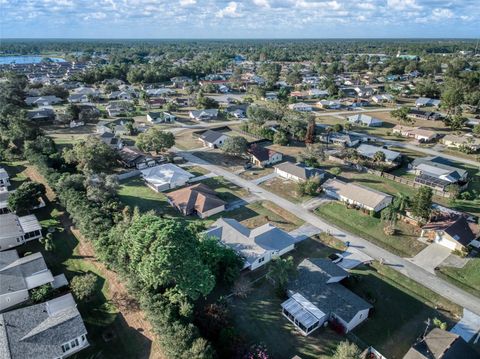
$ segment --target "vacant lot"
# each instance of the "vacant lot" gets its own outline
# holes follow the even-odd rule
[[[214,177],[202,180],[196,183],[202,183],[208,186],[216,191],[218,196],[223,200],[229,203],[238,200],[247,196],[248,194],[246,190],[228,181],[219,175],[218,177]]]
[[[301,226],[304,222],[294,215],[271,202],[267,201],[257,201],[238,208],[234,210],[225,212],[211,218],[211,219],[215,219],[219,217],[232,218],[240,222],[247,227],[253,229],[265,224],[270,223],[288,232]]]
[[[331,202],[320,206],[316,209],[315,213],[330,222],[347,231],[360,236],[398,255],[406,257],[412,257],[425,248],[426,245],[417,240],[419,235],[418,230],[412,226],[400,221],[396,224],[397,234],[393,236],[386,235],[383,230],[384,226],[381,219],[365,214],[358,210],[354,209],[348,209],[344,204],[337,202]]]
[[[446,267],[442,266],[440,267],[438,272],[437,272],[440,276],[472,294],[480,297],[480,258],[473,258],[468,261],[468,263],[462,268]]]
[[[248,180],[254,180],[260,178],[269,174],[273,173],[274,170],[273,167],[269,167],[263,168],[252,167],[252,168],[246,170],[241,173],[240,174],[241,177]]]
[[[190,131],[186,130],[188,131],[183,131],[179,133],[175,134],[175,146],[179,148],[179,149],[186,150],[198,148],[202,147],[202,144],[198,138],[193,136],[193,131]]]
[[[247,159],[235,156],[228,155],[217,149],[218,150],[202,151],[194,152],[193,154],[198,157],[204,160],[214,164],[222,167],[227,170],[234,172],[236,171],[243,170],[245,165],[248,161]]]
[[[303,196],[298,194],[298,183],[291,181],[285,179],[280,177],[276,177],[274,178],[262,183],[260,186],[272,192],[293,202],[299,203],[303,202],[312,198],[312,197],[307,195]]]

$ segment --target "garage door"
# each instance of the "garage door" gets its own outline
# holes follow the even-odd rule
[[[457,244],[452,241],[447,239],[437,237],[435,240],[435,243],[437,243],[448,248],[452,250],[455,250],[456,245]]]

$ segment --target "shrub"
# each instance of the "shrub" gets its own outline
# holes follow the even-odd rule
[[[71,280],[70,287],[73,294],[76,298],[81,301],[89,299],[95,291],[97,282],[97,276],[92,273],[86,273],[88,274],[76,276]]]

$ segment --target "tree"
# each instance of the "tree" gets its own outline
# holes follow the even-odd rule
[[[337,125],[336,123],[333,127],[333,131],[336,132],[341,132],[343,131],[343,127],[342,125],[337,123]]]
[[[433,192],[431,188],[426,186],[423,186],[418,189],[416,196],[413,197],[411,201],[411,206],[410,208],[413,215],[420,218],[424,220],[428,220],[430,216],[432,203]]]
[[[440,97],[440,89],[437,84],[436,82],[431,79],[426,79],[428,80],[423,80],[418,82],[416,85],[416,92],[421,96],[423,96],[431,98],[438,98],[439,95]]]
[[[456,80],[450,79],[444,83],[443,87],[443,91],[441,97],[441,101],[442,107],[446,108],[448,114],[452,114],[456,108],[463,104],[464,100],[464,86],[460,80],[454,79]]]
[[[288,138],[286,133],[282,130],[278,130],[278,131],[274,133],[273,139],[273,143],[276,144],[284,146],[288,144]]]
[[[46,190],[44,185],[40,183],[28,181],[23,183],[19,186],[15,192],[11,192],[8,199],[8,207],[10,210],[19,214],[26,213],[30,212],[36,206],[40,205],[41,201],[41,197],[46,194]]]
[[[210,270],[216,277],[218,282],[224,283],[230,285],[237,279],[243,266],[243,259],[234,251],[230,248],[219,244],[218,239],[206,238],[200,241],[199,248],[200,255],[204,263],[208,266]]]
[[[310,178],[305,181],[299,182],[297,186],[298,194],[301,195],[305,195],[314,196],[318,194],[318,191],[320,187],[320,178],[317,176],[315,176]]]
[[[313,118],[309,118],[307,126],[307,132],[305,138],[305,143],[308,144],[313,144],[315,141],[316,126],[315,119]]]
[[[118,177],[115,175],[106,175],[103,173],[101,174],[93,174],[87,177],[84,183],[84,187],[86,191],[87,197],[91,201],[99,203],[105,202],[115,197],[119,188]]]
[[[85,172],[83,173],[92,172],[97,173],[102,172],[106,172],[112,169],[116,164],[117,155],[111,147],[98,138],[90,135],[86,140],[77,143],[70,149],[65,149],[63,153],[63,157],[66,163],[71,164],[76,164],[78,170]]]
[[[342,171],[340,167],[334,167],[330,169],[331,174],[335,176],[336,176],[340,175]]]
[[[156,127],[152,127],[145,132],[138,135],[136,142],[137,147],[141,150],[149,152],[153,151],[157,154],[161,153],[175,145],[175,139],[174,135],[170,132],[163,131]]]
[[[347,340],[342,342],[337,345],[335,352],[332,357],[332,359],[361,359],[361,352],[357,345],[353,343],[351,343]]]
[[[268,271],[266,277],[275,287],[278,293],[282,295],[285,290],[285,288],[290,276],[295,272],[295,266],[293,261],[293,257],[290,256],[286,258],[276,258],[270,262]]]
[[[474,126],[472,131],[473,133],[476,137],[480,137],[480,124],[479,126],[478,124]]]
[[[48,85],[43,87],[40,91],[40,95],[45,96],[49,95],[58,97],[63,99],[67,99],[69,95],[69,91],[64,88],[64,87],[57,85]]]
[[[227,138],[221,148],[223,152],[235,156],[240,156],[246,153],[248,145],[247,141],[244,137],[240,136],[232,136]]]
[[[196,102],[197,108],[202,109],[212,109],[219,108],[219,103],[215,100],[209,97],[204,96],[202,92],[200,92],[196,99]]]
[[[414,122],[408,115],[410,111],[409,107],[405,106],[403,106],[399,108],[391,111],[390,113],[392,117],[396,119],[400,122],[407,123],[412,123]]]
[[[97,285],[97,276],[92,273],[88,273],[83,275],[78,275],[73,278],[70,283],[70,287],[72,292],[76,299],[80,301],[87,300],[93,295],[96,289]]]
[[[386,156],[384,152],[382,151],[378,151],[374,153],[373,158],[374,162],[384,162],[386,160]]]
[[[468,121],[468,119],[462,116],[458,115],[455,115],[451,116],[447,116],[444,121],[446,126],[450,127],[452,131],[458,131],[462,129]]]

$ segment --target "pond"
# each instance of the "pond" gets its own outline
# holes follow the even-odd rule
[[[29,64],[40,63],[45,57],[45,59],[49,59],[53,62],[65,62],[65,60],[61,58],[48,57],[44,56],[39,56],[34,55],[30,56],[0,56],[0,65],[13,64],[13,63],[20,64]]]

